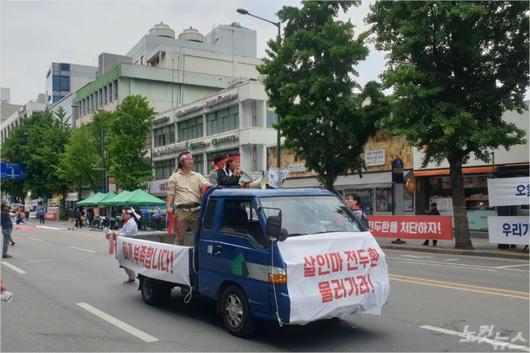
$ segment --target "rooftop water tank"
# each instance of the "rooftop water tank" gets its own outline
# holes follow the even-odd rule
[[[149,30],[149,34],[157,36],[170,38],[174,39],[175,37],[175,31],[167,25],[162,22],[159,24],[157,24]]]
[[[196,29],[190,27],[186,29],[181,33],[180,33],[178,38],[182,40],[192,41],[193,42],[204,43],[205,39],[203,35]]]

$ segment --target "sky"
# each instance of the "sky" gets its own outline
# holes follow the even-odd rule
[[[273,20],[277,20],[276,13],[284,6],[300,6],[300,1],[286,1],[268,0],[254,1],[232,0],[198,0],[192,1],[178,0],[124,1],[102,0],[80,1],[75,0],[49,1],[0,0],[0,86],[11,88],[11,104],[23,104],[37,97],[38,93],[45,93],[46,74],[52,62],[62,62],[97,66],[97,59],[100,53],[105,52],[124,55],[143,37],[154,24],[163,22],[175,30],[177,36],[182,30],[191,26],[206,34],[216,25],[238,22],[245,27],[256,30],[257,38],[258,58],[266,57],[265,50],[267,41],[275,36],[277,31],[275,26],[250,17],[236,13],[236,8],[244,8],[259,16]],[[384,57],[371,46],[371,52],[368,58],[356,68],[359,73],[358,81],[363,84],[370,80],[376,80],[384,68]],[[374,0],[364,0],[361,6],[349,10],[346,14],[342,13],[339,18],[345,20],[350,19],[355,26],[357,34],[367,28],[364,19],[368,13],[370,4]]]

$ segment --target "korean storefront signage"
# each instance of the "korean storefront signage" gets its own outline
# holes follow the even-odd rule
[[[238,96],[237,93],[233,94],[220,95],[212,99],[206,101],[204,105],[207,108],[209,108],[237,99]]]
[[[234,142],[239,140],[239,136],[237,135],[230,135],[228,136],[221,137],[217,138],[213,138],[210,143],[214,146]]]
[[[489,206],[501,206],[524,205],[528,205],[530,202],[530,181],[529,177],[517,177],[513,178],[503,178],[487,179],[488,189]]]
[[[374,166],[385,165],[386,161],[385,150],[383,149],[377,149],[379,150],[374,150],[366,151],[365,156],[365,163],[367,167],[370,166]]]
[[[488,230],[490,243],[499,244],[512,244],[529,245],[529,240],[530,228],[528,216],[512,216],[498,217],[494,216],[492,217],[488,217]]]

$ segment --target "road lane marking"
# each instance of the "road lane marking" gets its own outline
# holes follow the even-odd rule
[[[401,255],[404,257],[416,258],[420,259],[425,258],[432,258],[432,256],[426,256],[410,255]]]
[[[21,269],[16,266],[4,261],[1,261],[2,265],[3,265],[20,274],[24,274],[27,272]]]
[[[134,336],[148,343],[154,342],[158,341],[158,338],[152,336],[124,322],[86,303],[82,302],[76,304],[79,306],[98,317],[121,329]]]
[[[43,226],[40,225],[36,226],[36,228],[50,230],[62,230],[66,228],[62,228],[47,226]]]
[[[520,272],[530,272],[527,270],[518,269],[512,268],[502,268],[490,266],[476,265],[461,263],[455,264],[444,262],[434,261],[430,260],[410,259],[405,259],[397,257],[386,256],[387,259],[391,259],[400,262],[419,264],[445,267],[462,269],[466,269],[483,270],[493,272],[497,272],[498,270],[502,270]]]
[[[437,287],[479,293],[501,296],[518,299],[530,300],[530,293],[517,291],[507,290],[496,288],[484,287],[452,282],[439,281],[422,278],[413,277],[390,274],[389,278],[395,281],[416,284]]]
[[[73,246],[70,246],[70,248],[86,252],[91,253],[96,253],[96,251],[91,250],[77,247]]]
[[[525,346],[512,344],[507,342],[491,339],[484,337],[470,334],[433,326],[429,325],[424,325],[419,327],[421,328],[440,333],[456,336],[481,343],[483,342],[492,345],[496,350],[498,345],[503,350],[505,348],[519,350],[527,352],[530,352],[530,348]]]
[[[37,238],[29,237],[27,238],[34,241],[42,242],[42,240]]]
[[[46,262],[50,262],[54,260],[52,259],[39,259],[37,260],[32,260],[27,262],[30,263],[35,263]]]
[[[449,258],[451,259],[446,259],[443,261],[450,262],[454,261],[458,261],[461,259],[455,258]]]
[[[502,269],[515,267],[526,266],[530,266],[530,264],[528,263],[524,264],[512,265],[501,266],[497,266],[494,268]]]

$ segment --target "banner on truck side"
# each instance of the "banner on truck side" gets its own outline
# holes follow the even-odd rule
[[[488,219],[488,230],[490,243],[499,244],[512,244],[529,245],[529,237],[530,233],[529,216],[508,216],[502,217],[490,216]]]
[[[448,240],[452,240],[452,229],[451,216],[440,216],[436,215],[418,216],[380,216],[371,215],[366,218],[368,218],[370,231],[376,237],[382,237],[408,239],[421,239]]]
[[[180,284],[190,285],[190,276],[189,271],[192,252],[192,248],[188,247],[142,240],[131,237],[127,237],[117,236],[117,240],[116,256],[120,265],[147,277]]]
[[[389,283],[387,266],[384,254],[374,238],[366,231],[356,233],[329,233],[290,237],[283,241],[277,243],[287,271],[287,285],[290,303],[290,317],[289,322],[293,324],[305,324],[316,320],[337,317],[347,317],[357,313],[363,312],[380,315],[383,305],[387,302],[389,291]]]
[[[530,177],[515,177],[513,178],[503,178],[487,179],[488,189],[488,198],[489,206],[501,206],[524,205],[528,205],[530,202]]]

